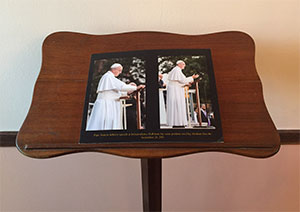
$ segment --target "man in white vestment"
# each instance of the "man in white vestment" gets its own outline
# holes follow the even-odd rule
[[[166,117],[165,99],[166,97],[163,89],[167,88],[166,87],[166,85],[163,80],[163,74],[159,73],[158,85],[159,87],[159,104],[160,120],[160,125],[165,125],[167,124]]]
[[[169,126],[178,127],[183,127],[187,125],[187,115],[186,110],[185,99],[184,86],[189,84],[193,82],[194,80],[195,79],[199,77],[199,75],[195,75],[188,77],[185,76],[182,72],[182,71],[185,67],[185,62],[181,60],[180,60],[176,62],[177,66],[175,67],[169,72],[168,79],[169,82],[167,88],[167,123]]]
[[[123,68],[121,64],[116,63],[111,66],[110,70],[105,73],[101,78],[98,85],[97,90],[97,98],[94,104],[89,120],[88,120],[86,129],[87,131],[98,130],[115,130],[122,129],[121,116],[120,112],[121,106],[120,100],[121,92],[131,92],[145,86],[143,85],[137,86],[133,83],[127,84],[116,78],[121,72],[122,72]]]

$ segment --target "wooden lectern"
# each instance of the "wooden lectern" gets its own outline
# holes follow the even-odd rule
[[[263,98],[262,85],[255,67],[255,47],[253,39],[245,33],[232,31],[202,35],[185,35],[157,32],[135,32],[107,35],[92,35],[68,32],[59,32],[51,34],[45,40],[42,48],[42,64],[41,71],[35,85],[32,104],[25,120],[18,134],[16,142],[18,148],[24,155],[35,158],[48,158],[73,153],[89,151],[108,153],[121,156],[141,159],[143,192],[144,211],[161,211],[161,182],[162,158],[179,156],[193,153],[211,151],[225,152],[258,158],[265,158],[273,155],[280,149],[280,141],[279,136],[267,110]],[[191,142],[187,141],[179,142],[128,142],[80,143],[81,124],[91,55],[97,53],[117,52],[147,50],[156,50],[160,49],[210,49],[212,57],[222,125],[223,137],[223,142]]]

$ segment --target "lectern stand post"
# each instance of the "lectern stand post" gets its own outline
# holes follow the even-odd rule
[[[161,202],[162,190],[161,186],[162,186],[161,180],[162,178],[162,159],[160,158],[151,159],[147,158],[142,158],[141,161],[142,182],[143,202],[143,208],[144,212],[161,211],[162,206]]]

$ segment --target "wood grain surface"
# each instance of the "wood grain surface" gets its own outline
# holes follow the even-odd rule
[[[262,84],[256,71],[254,59],[255,55],[255,45],[253,39],[248,35],[242,32],[225,32],[203,35],[184,35],[156,32],[135,32],[107,35],[91,35],[69,32],[57,32],[48,36],[43,43],[42,56],[42,67],[35,86],[32,103],[27,116],[17,136],[17,147],[25,155],[38,158],[45,158],[77,152],[90,151],[103,152],[127,157],[140,158],[159,158],[170,157],[206,151],[216,151],[232,153],[253,157],[270,157],[280,149],[280,138],[267,110],[263,98]],[[121,143],[79,144],[80,131],[91,55],[97,53],[119,52],[141,50],[154,50],[157,49],[211,49],[223,131],[224,143],[191,143],[187,141],[182,143]]]

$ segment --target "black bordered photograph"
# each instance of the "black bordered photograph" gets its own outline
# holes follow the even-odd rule
[[[86,131],[118,130],[130,130],[143,129],[145,125],[145,65],[145,61],[143,58],[135,57],[126,57],[122,58],[106,58],[93,60],[92,82],[90,82],[88,107],[86,119]]]
[[[93,54],[91,58],[81,130],[80,143],[113,143],[126,142],[131,143],[138,142],[142,143],[173,142],[222,142],[222,130],[211,54],[209,49],[177,49],[175,50],[151,50],[111,53]]]
[[[185,55],[175,56],[158,56],[159,76],[159,90],[160,128],[193,129],[201,128],[204,129],[215,129],[215,125],[214,112],[212,108],[213,96],[211,92],[208,70],[207,57],[204,55]]]

